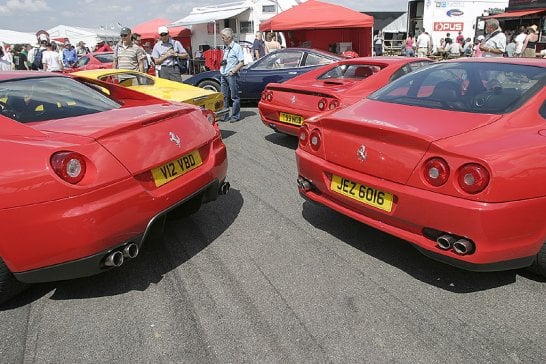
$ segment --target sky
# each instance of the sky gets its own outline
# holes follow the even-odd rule
[[[131,27],[156,18],[165,18],[173,22],[188,15],[194,7],[222,4],[238,0],[105,0],[0,0],[0,29],[34,33],[41,29],[50,29],[58,25],[64,25],[98,29],[102,27],[109,29],[119,29],[120,25]],[[320,0],[330,3],[344,6],[357,11],[405,11],[407,6],[407,0],[384,0],[380,1],[364,0]]]

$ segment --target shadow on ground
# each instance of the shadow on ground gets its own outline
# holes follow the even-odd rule
[[[303,217],[316,228],[325,231],[364,253],[400,269],[423,282],[454,293],[466,293],[487,290],[515,282],[517,274],[536,281],[546,281],[545,279],[527,270],[515,270],[499,272],[473,272],[460,269],[430,259],[421,254],[409,243],[338,213],[326,207],[306,201],[303,204]]]
[[[165,226],[165,234],[157,234],[145,242],[143,247],[137,258],[124,263],[121,267],[109,270],[101,274],[89,277],[65,281],[31,285],[27,290],[1,306],[2,310],[11,309],[26,305],[55,290],[51,298],[56,300],[75,299],[82,299],[94,297],[112,296],[135,290],[144,291],[152,284],[160,282],[166,274],[176,269],[195,256],[208,246],[234,222],[243,205],[243,198],[240,192],[232,188],[228,194],[213,202],[203,205],[197,213],[187,218],[167,222]]]

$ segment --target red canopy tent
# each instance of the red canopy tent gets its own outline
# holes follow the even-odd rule
[[[352,50],[356,52],[361,56],[370,56],[372,52],[372,30],[374,21],[372,17],[344,7],[314,0],[309,1],[293,7],[267,20],[260,23],[260,31],[280,31],[284,32],[288,42],[287,46],[301,46],[308,43],[313,48],[328,50],[332,50],[331,46],[336,43],[343,43],[348,42],[352,43]]]
[[[166,19],[158,18],[140,24],[132,28],[132,33],[137,33],[141,35],[141,44],[144,44],[146,42],[151,42],[152,48],[156,41],[159,37],[158,32],[158,26],[165,26],[172,23],[172,21]],[[169,31],[171,37],[181,42],[185,49],[189,52],[191,51],[191,30],[183,26],[178,26],[174,27],[168,27]]]

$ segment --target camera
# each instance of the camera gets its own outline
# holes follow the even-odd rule
[[[226,66],[227,64],[227,60],[223,59],[220,64],[222,66]]]

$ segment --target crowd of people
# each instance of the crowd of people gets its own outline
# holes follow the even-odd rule
[[[441,38],[438,44],[434,44],[430,35],[424,28],[416,38],[411,33],[402,43],[401,55],[412,57],[435,57],[443,59],[460,57],[464,56],[471,57],[527,57],[534,58],[538,55],[546,58],[546,52],[543,51],[537,54],[536,46],[538,41],[538,25],[521,26],[516,30],[501,30],[498,19],[487,19],[485,23],[485,34],[472,38],[463,36],[462,32],[458,32],[455,38],[448,32],[446,36]],[[382,55],[385,41],[380,30],[374,37],[373,42],[375,55]]]

